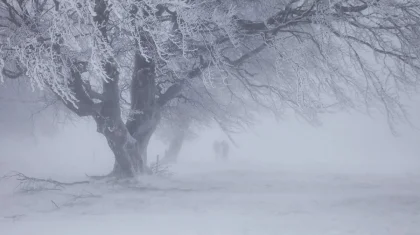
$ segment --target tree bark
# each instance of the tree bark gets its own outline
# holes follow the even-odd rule
[[[133,137],[129,132],[125,125],[122,122],[118,125],[109,125],[105,128],[101,127],[99,131],[106,137],[108,144],[114,155],[115,159],[113,170],[108,176],[114,176],[118,178],[124,178],[133,177],[141,174],[148,173],[147,162],[147,148],[155,128],[150,129],[145,135]]]
[[[133,138],[123,121],[121,117],[121,110],[119,100],[119,88],[118,86],[119,76],[116,64],[109,61],[106,65],[106,71],[108,75],[112,80],[103,83],[103,100],[99,109],[99,113],[94,116],[94,118],[97,124],[97,128],[98,132],[103,134],[106,138],[109,146],[115,157],[115,165],[111,175],[119,177],[132,177],[139,173],[141,173],[144,167],[144,163],[138,147],[139,145],[137,139]]]
[[[138,51],[134,57],[134,68],[132,78],[130,96],[131,94],[131,113],[125,125],[120,121],[121,111],[116,111],[120,114],[115,117],[120,124],[116,132],[111,132],[105,129],[103,133],[107,137],[108,143],[112,150],[115,156],[115,163],[112,175],[120,177],[132,177],[138,174],[142,174],[147,173],[147,148],[151,138],[160,120],[160,113],[161,107],[157,104],[155,79],[156,78],[154,61],[147,61]],[[113,109],[120,109],[118,104],[113,107]],[[108,85],[114,83],[114,80],[105,84]],[[116,96],[111,100],[119,100]]]
[[[114,154],[115,160],[113,171],[109,174],[118,178],[123,178],[132,177],[139,174],[143,171],[144,164],[141,157],[141,153],[137,147],[137,143],[134,139],[127,135],[128,138],[121,138],[110,133],[109,134],[105,134],[108,144]]]
[[[134,159],[131,162],[133,170],[132,169],[132,174],[126,174],[123,172],[128,172],[126,168],[122,167],[121,162],[117,159],[117,155],[113,150],[116,159],[113,170],[111,174],[116,176],[123,177],[129,177],[140,174],[150,173],[147,164],[148,161],[147,156],[147,148],[149,144],[151,137],[154,133],[154,129],[152,129],[142,137],[138,136],[136,139],[132,138],[134,142],[133,145],[129,144],[124,146],[123,147],[128,154],[130,159]]]

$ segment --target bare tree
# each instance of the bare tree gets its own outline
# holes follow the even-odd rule
[[[204,111],[226,129],[225,120],[248,121],[240,118],[250,113],[250,103],[279,114],[289,109],[311,122],[316,121],[319,113],[335,107],[375,107],[386,111],[390,124],[405,117],[406,113],[397,95],[416,87],[419,70],[419,40],[420,4],[414,0],[388,0],[374,1],[350,0],[271,0],[257,1],[241,0],[88,0],[0,0],[0,22],[2,79],[26,77],[36,86],[50,88],[76,115],[93,117],[97,125],[97,130],[105,136],[116,160],[112,176],[130,177],[146,171],[146,148],[161,119],[163,110],[174,102],[183,102]],[[231,108],[238,112],[231,118]]]

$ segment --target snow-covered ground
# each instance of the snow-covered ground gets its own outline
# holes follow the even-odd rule
[[[68,187],[60,191],[50,191],[26,194],[13,192],[18,182],[0,180],[0,235],[139,235],[303,235],[420,235],[420,138],[420,132],[407,128],[399,138],[392,137],[383,120],[370,120],[356,115],[331,118],[322,128],[312,128],[299,122],[289,121],[277,124],[270,122],[260,125],[253,134],[235,136],[239,148],[232,148],[231,157],[228,163],[215,162],[212,150],[212,141],[226,137],[214,130],[200,134],[200,139],[186,143],[182,150],[180,163],[173,168],[174,175],[170,178],[148,177],[140,178],[137,184],[118,185],[102,182]],[[92,175],[106,173],[112,169],[113,157],[103,137],[95,132],[95,126],[90,123],[66,126],[59,136],[37,139],[36,145],[29,140],[10,137],[0,140],[0,176],[11,170],[20,171],[30,176],[67,181],[83,180],[85,173]],[[164,152],[166,146],[154,140],[149,148],[150,158]]]
[[[52,234],[69,235],[103,235],[110,234],[129,235],[134,234],[225,235],[263,235],[267,234],[284,235],[416,235],[420,234],[420,175],[364,174],[342,174],[312,170],[299,171],[295,169],[287,169],[279,164],[259,164],[243,161],[237,161],[225,164],[215,163],[182,163],[171,170],[176,174],[169,178],[149,177],[140,179],[138,184],[116,185],[103,182],[69,187],[61,191],[51,191],[28,194],[12,193],[12,182],[3,182],[0,201],[0,235],[48,235]]]

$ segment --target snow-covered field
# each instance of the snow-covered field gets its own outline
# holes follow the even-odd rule
[[[134,234],[225,235],[248,234],[263,235],[267,234],[284,235],[416,235],[420,234],[420,176],[399,174],[343,174],[322,172],[317,170],[307,171],[290,170],[275,164],[252,164],[245,161],[225,164],[215,163],[183,163],[172,169],[175,175],[170,178],[149,177],[140,179],[138,184],[116,185],[103,182],[69,187],[61,191],[51,191],[27,194],[13,193],[12,182],[3,182],[0,201],[0,234],[7,235],[79,235]]]
[[[180,163],[173,168],[174,175],[170,178],[148,177],[140,178],[137,184],[116,184],[101,182],[69,187],[60,191],[48,191],[27,194],[14,192],[17,182],[0,180],[0,235],[139,235],[328,235],[420,235],[420,133],[409,130],[398,138],[392,137],[385,123],[345,115],[341,119],[334,119],[321,128],[310,128],[296,122],[283,122],[279,125],[269,123],[258,128],[257,134],[236,136],[239,148],[232,148],[231,158],[228,163],[215,162],[211,147],[214,140],[224,136],[216,133],[202,133],[199,140],[189,142],[184,146]],[[67,181],[83,180],[85,172],[92,175],[106,173],[112,168],[113,158],[103,137],[95,133],[95,125],[79,124],[76,126],[69,126],[59,135],[49,139],[39,139],[36,146],[19,139],[3,139],[0,146],[0,176],[11,170],[17,170],[31,176]],[[150,158],[162,153],[166,147],[155,141],[149,150]]]

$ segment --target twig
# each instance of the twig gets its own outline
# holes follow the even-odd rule
[[[15,178],[20,181],[25,181],[25,180],[37,182],[42,182],[51,183],[57,185],[62,185],[69,186],[81,184],[88,184],[89,182],[90,181],[85,181],[67,182],[62,182],[50,179],[46,179],[30,177],[27,176],[22,173],[18,172],[14,172],[14,173],[3,176],[2,178],[5,179]]]
[[[162,163],[161,162],[158,154],[157,157],[156,162],[152,163],[151,164],[149,168],[151,170],[151,174],[155,175],[164,176],[172,176],[172,174],[169,169],[170,168],[169,165]]]
[[[54,204],[52,205],[55,205],[56,208],[59,209],[61,208],[52,200],[50,201]]]
[[[22,191],[27,192],[32,192],[50,190],[60,190],[64,188],[66,186],[71,186],[81,184],[85,184],[89,183],[89,181],[85,181],[67,182],[60,182],[55,180],[30,177],[27,176],[22,173],[18,172],[12,172],[12,173],[5,175],[2,177],[0,179],[10,179],[14,178],[19,181],[17,188],[20,188]]]
[[[14,222],[24,216],[26,215],[22,214],[18,214],[16,215],[9,216],[5,216],[2,218],[8,219],[12,219],[13,221]]]

